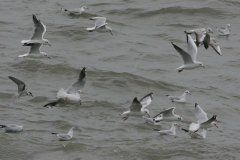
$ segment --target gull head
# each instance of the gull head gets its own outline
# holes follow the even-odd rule
[[[48,55],[47,53],[43,52],[41,52],[41,55],[47,58],[51,59]]]
[[[198,67],[202,67],[205,68],[201,62],[195,61],[195,63]]]
[[[141,109],[143,110],[141,112],[145,114],[143,115],[148,115],[150,118],[149,110],[145,109]]]
[[[84,6],[83,5],[82,10],[89,9],[88,7]]]
[[[51,46],[51,45],[47,39],[43,39],[43,45],[47,45]]]
[[[229,24],[227,24],[228,29],[230,27],[232,26]]]
[[[26,92],[28,96],[29,95],[33,97],[32,93],[30,92]]]
[[[211,125],[214,126],[218,128],[217,123],[216,122],[212,122]]]
[[[179,116],[176,118],[179,120],[183,123],[183,118]]]
[[[187,89],[184,93],[191,95],[191,94]]]
[[[75,127],[70,128],[73,130],[77,130],[77,128]]]
[[[206,32],[209,33],[213,33],[212,29],[209,27],[208,26]]]
[[[177,127],[181,127],[176,123],[174,123],[173,126]]]

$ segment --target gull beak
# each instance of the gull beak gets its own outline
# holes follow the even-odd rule
[[[111,35],[113,35],[112,31],[110,31]]]
[[[181,121],[182,123],[184,122],[182,121]]]
[[[179,125],[176,126],[181,127]]]
[[[90,8],[85,8],[88,9]]]
[[[191,95],[191,93],[187,93],[190,95]]]
[[[216,126],[217,128],[219,127],[217,126]]]
[[[204,66],[201,67],[206,68]]]
[[[51,44],[48,43],[48,44],[51,48]]]
[[[52,58],[48,57],[46,57],[50,59]]]

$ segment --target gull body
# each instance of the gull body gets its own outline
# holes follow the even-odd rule
[[[149,93],[149,94],[140,99],[140,101],[138,101],[137,97],[135,97],[131,105],[129,110],[125,111],[124,112],[119,115],[122,116],[120,115],[125,115],[127,116],[123,117],[124,121],[128,119],[129,115],[138,116],[145,115],[145,114],[149,115],[149,110],[145,109],[145,107],[147,107],[152,101],[153,93]]]
[[[187,132],[190,137],[192,138],[205,139],[206,137],[206,130],[204,129],[200,130],[197,132],[195,132],[185,129],[182,128],[183,131]]]
[[[92,32],[97,29],[105,27],[111,34],[112,35],[113,35],[112,30],[108,25],[107,27],[106,18],[104,17],[93,17],[89,19],[91,20],[95,20],[95,26],[91,28],[87,28],[88,31],[91,32]]]
[[[217,116],[215,114],[212,118],[208,119],[207,115],[196,102],[195,105],[195,115],[198,120],[197,123],[191,123],[189,127],[189,130],[192,131],[196,132],[200,129],[207,129],[214,126],[218,128],[218,127],[215,121],[216,121]]]
[[[35,15],[33,15],[33,20],[34,26],[33,33],[30,38],[29,40],[23,40],[20,42],[24,44],[35,43],[39,43],[44,45],[48,45],[51,46],[48,40],[43,38],[44,35],[46,31],[46,27],[41,21],[37,19]]]
[[[59,140],[64,141],[66,141],[72,139],[73,135],[73,131],[78,129],[74,128],[76,127],[72,127],[69,132],[65,134],[66,133],[51,133],[57,136]]]
[[[179,71],[177,72],[182,72],[184,69],[189,70],[194,69],[199,67],[203,67],[204,68],[203,64],[200,62],[196,61],[197,49],[197,47],[192,38],[189,34],[186,34],[187,40],[188,52],[184,51],[184,50],[177,46],[172,42],[171,42],[174,47],[181,56],[183,61],[183,65],[177,68],[175,68]]]
[[[157,123],[160,123],[162,121],[183,121],[183,118],[180,116],[174,113],[175,107],[170,107],[172,108],[169,108],[161,112],[152,118],[153,121]]]
[[[165,130],[153,129],[156,131],[161,135],[176,135],[176,127],[181,127],[176,123],[172,124],[172,127],[169,129],[171,130]]]
[[[40,49],[42,45],[41,43],[26,43],[28,44],[24,44],[24,46],[30,46],[30,49],[28,53],[21,55],[17,56],[19,57],[23,57],[26,58],[24,57],[37,58],[47,58],[51,59],[50,58],[47,53],[43,52],[42,53]]]
[[[23,130],[23,126],[22,125],[10,124],[6,126],[4,125],[0,125],[0,128],[4,128],[2,129],[6,132],[18,132]]]
[[[84,12],[87,11],[85,10],[89,8],[85,6],[82,6],[84,7],[72,9],[70,10],[62,8],[60,8],[68,14],[71,15],[80,15]]]
[[[179,102],[183,103],[186,102],[186,96],[187,94],[191,95],[191,94],[187,89],[181,96],[177,96],[165,95],[173,102]]]
[[[230,30],[229,29],[231,25],[229,24],[228,23],[225,29],[224,29],[217,27],[216,28],[216,29],[220,36],[221,35],[230,35]]]
[[[12,81],[18,85],[18,93],[14,94],[13,93],[13,98],[19,98],[23,96],[32,96],[33,97],[32,93],[27,91],[27,89],[25,83],[18,79],[14,77],[10,76],[8,78],[12,80]]]

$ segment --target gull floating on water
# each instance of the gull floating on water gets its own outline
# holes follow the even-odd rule
[[[65,134],[66,133],[51,133],[57,136],[59,140],[64,141],[66,141],[72,139],[73,135],[73,131],[78,129],[74,128],[76,127],[72,127],[69,132]]]
[[[145,109],[145,107],[147,107],[152,101],[153,97],[153,93],[149,93],[149,94],[140,99],[140,101],[138,101],[137,97],[135,97],[131,105],[129,110],[125,111],[119,115],[122,116],[120,115],[125,115],[127,116],[123,117],[124,121],[128,119],[129,115],[134,115],[138,116],[141,115],[145,115],[145,114],[149,115],[149,110]]]
[[[186,102],[186,96],[187,94],[191,95],[191,94],[187,89],[181,96],[177,96],[165,95],[173,102]]]
[[[80,73],[79,76],[78,80],[70,85],[70,87],[66,90],[65,90],[62,88],[58,91],[57,96],[58,100],[53,102],[47,103],[49,104],[44,105],[44,107],[49,107],[47,106],[53,107],[51,106],[62,105],[64,101],[66,107],[67,102],[74,103],[80,103],[81,106],[81,100],[79,92],[82,93],[84,93],[80,90],[83,89],[87,80],[87,74],[85,66]],[[61,100],[62,99],[64,100]]]
[[[67,14],[72,15],[80,15],[84,12],[85,12],[86,9],[90,9],[88,7],[84,6],[81,8],[77,8],[69,10],[67,9],[61,8],[61,10],[65,11]]]
[[[91,28],[87,28],[88,31],[91,32],[97,29],[104,27],[108,30],[109,30],[109,31],[113,36],[112,29],[111,28],[107,26],[106,19],[105,17],[93,17],[89,19],[92,20],[97,20],[95,22],[95,26]]]
[[[159,133],[161,134],[159,135],[176,135],[176,128],[174,127],[180,127],[177,123],[173,123],[175,124],[172,124],[172,126],[170,130],[165,130],[153,129]]]
[[[199,132],[195,132],[182,128],[183,131],[187,132],[190,137],[193,138],[205,139],[206,137],[206,130],[203,129],[198,131]]]
[[[13,98],[18,98],[24,96],[28,96],[29,95],[33,97],[32,93],[31,92],[27,92],[27,89],[25,83],[18,79],[11,76],[7,77],[12,80],[12,81],[18,85],[18,93],[17,94],[13,94]]]
[[[46,27],[41,21],[37,19],[35,15],[33,15],[33,21],[34,25],[33,34],[31,35],[30,40],[22,40],[21,43],[25,44],[25,45],[29,43],[40,43],[44,45],[48,45],[51,46],[48,40],[43,38],[44,35],[46,31]]]
[[[19,57],[23,57],[38,58],[45,58],[43,57],[48,58],[50,59],[50,58],[47,53],[43,52],[42,53],[40,49],[42,45],[41,43],[26,43],[28,44],[24,44],[24,46],[30,46],[30,49],[28,53],[21,55],[17,56]]]
[[[230,35],[230,30],[229,29],[231,25],[229,24],[227,24],[226,28],[223,29],[223,28],[216,27],[217,32],[218,30],[219,35]]]
[[[191,123],[189,127],[189,130],[192,131],[196,132],[200,129],[207,129],[214,126],[218,128],[218,127],[215,121],[216,121],[217,116],[215,114],[212,118],[208,119],[207,115],[196,102],[195,105],[195,115],[198,120],[197,123]]]
[[[199,67],[203,67],[204,68],[203,64],[200,62],[196,61],[197,51],[197,47],[192,38],[189,34],[186,34],[187,40],[188,52],[185,51],[176,45],[172,42],[171,42],[174,47],[178,52],[181,56],[183,60],[183,65],[177,68],[175,68],[179,71],[177,72],[182,72],[184,69],[189,70],[194,69]]]
[[[4,125],[0,125],[0,128],[3,128],[5,132],[15,132],[22,131],[23,130],[23,126],[22,125],[10,124],[6,126]]]

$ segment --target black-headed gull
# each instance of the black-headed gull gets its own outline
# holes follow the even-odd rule
[[[189,130],[192,131],[196,132],[200,129],[207,129],[214,126],[218,128],[218,127],[215,121],[216,121],[217,116],[215,114],[212,118],[208,119],[207,115],[196,102],[195,105],[195,115],[198,120],[197,123],[191,123],[189,127]]]
[[[154,122],[155,121],[156,123],[160,123],[162,121],[183,121],[183,118],[181,116],[177,115],[174,113],[175,107],[170,107],[172,108],[169,108],[161,112],[152,118]]]
[[[23,130],[23,126],[22,125],[10,124],[6,126],[4,125],[0,125],[0,128],[4,128],[2,129],[6,132],[15,132],[22,131]]]
[[[216,29],[220,36],[221,35],[230,35],[230,30],[229,29],[231,25],[229,24],[227,24],[226,28],[223,29],[223,28],[216,27]]]
[[[205,139],[206,137],[206,130],[203,129],[198,131],[199,132],[195,132],[182,128],[183,131],[187,132],[190,137],[193,138]]]
[[[186,96],[187,94],[191,95],[191,94],[187,89],[181,96],[177,96],[165,95],[173,102],[183,102],[181,103],[186,102]]]
[[[81,8],[77,8],[69,10],[67,9],[61,8],[61,10],[65,11],[67,14],[72,15],[81,15],[84,11],[85,13],[86,9],[90,9],[88,7],[84,6]]]
[[[64,99],[65,103],[65,107],[67,103],[67,102],[74,103],[80,103],[81,106],[81,102],[80,93],[84,93],[80,90],[83,89],[87,80],[87,74],[85,66],[80,73],[79,76],[78,80],[70,85],[70,87],[66,90],[65,90],[62,88],[58,91],[57,96],[58,100],[47,104],[43,106],[46,107],[51,107],[64,104],[63,103],[63,102]],[[63,100],[60,100],[58,99],[63,99]]]
[[[145,114],[149,115],[149,110],[145,109],[145,107],[146,107],[151,103],[153,95],[153,93],[151,93],[147,95],[140,99],[140,101],[138,101],[137,97],[135,97],[131,105],[129,110],[125,111],[119,115],[122,116],[120,115],[125,115],[127,116],[123,117],[124,121],[128,119],[129,115],[137,115],[137,116],[141,115],[145,115]]]
[[[64,141],[66,141],[72,139],[73,135],[73,131],[78,129],[74,128],[76,127],[72,127],[69,132],[65,134],[66,133],[51,133],[57,136],[59,140]]]
[[[189,34],[186,34],[187,40],[188,52],[185,51],[176,45],[172,42],[171,42],[174,47],[181,56],[183,61],[183,65],[177,68],[175,68],[179,71],[177,72],[182,72],[184,69],[189,70],[194,69],[199,67],[203,67],[204,68],[203,64],[200,62],[196,61],[197,51],[197,47],[192,38]]]
[[[12,80],[12,81],[18,85],[18,93],[14,94],[13,93],[13,98],[18,98],[24,96],[32,96],[33,97],[32,93],[27,91],[27,89],[25,83],[18,79],[14,77],[10,76],[8,78]]]
[[[17,56],[19,57],[23,57],[38,58],[47,58],[51,59],[50,58],[47,53],[43,52],[42,53],[40,49],[42,45],[41,43],[26,43],[28,44],[24,44],[24,46],[30,46],[30,49],[28,53],[21,55]]]
[[[48,45],[51,46],[48,40],[43,38],[44,35],[46,31],[46,27],[41,21],[37,19],[35,15],[33,15],[33,21],[34,25],[33,34],[31,36],[29,40],[23,40],[20,42],[24,44],[33,43],[40,43],[44,45]]]
[[[93,20],[95,20],[95,26],[91,28],[87,28],[88,31],[91,32],[95,30],[96,29],[98,29],[104,27],[108,30],[109,30],[109,31],[113,36],[112,30],[108,25],[107,27],[106,18],[104,17],[93,17],[88,19]]]
[[[156,131],[161,135],[176,135],[176,128],[174,127],[181,127],[176,123],[172,124],[172,127],[169,129],[171,130],[165,130],[153,129]]]

